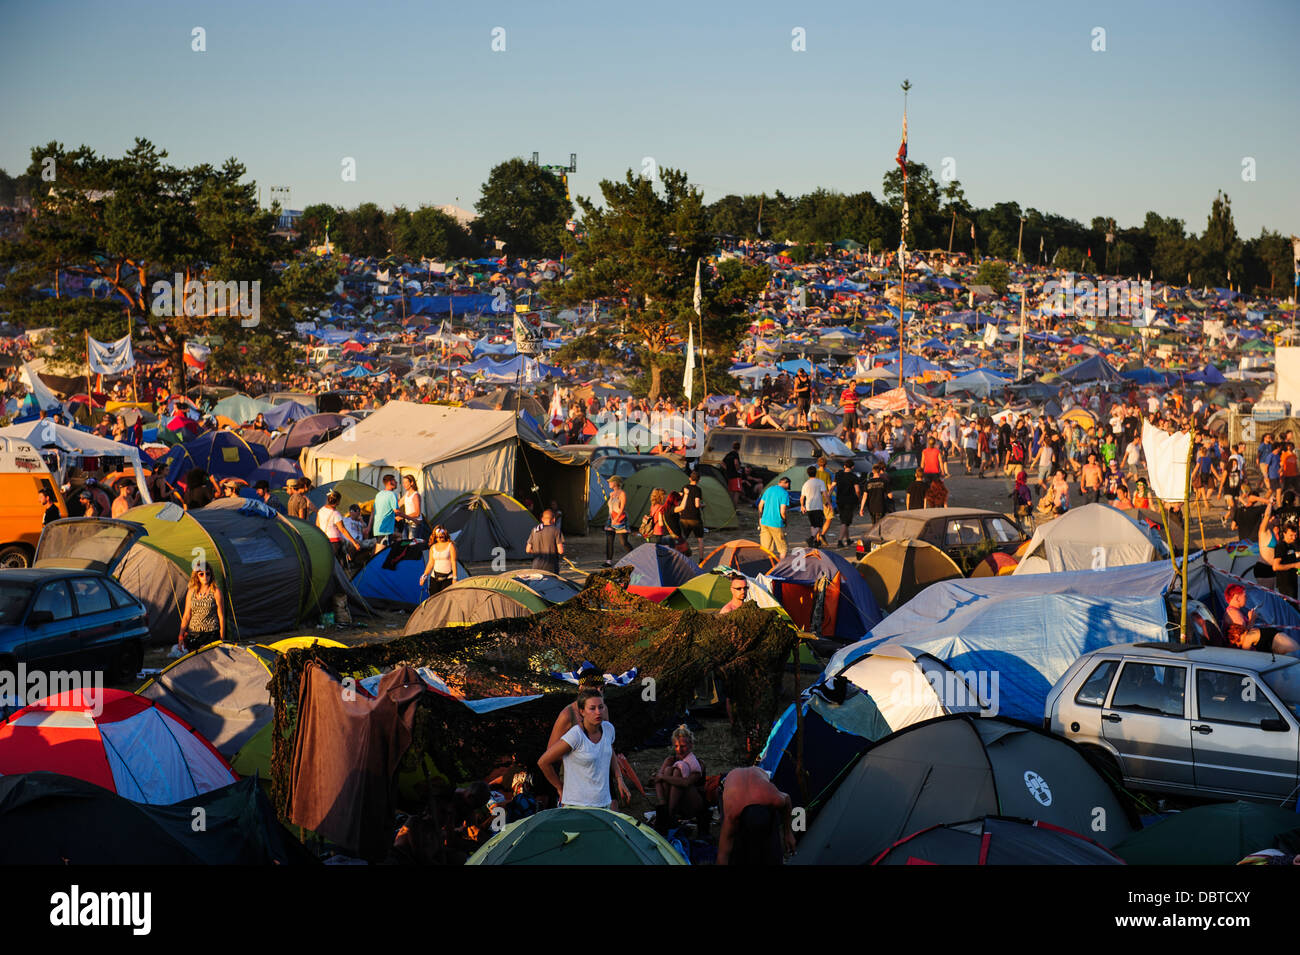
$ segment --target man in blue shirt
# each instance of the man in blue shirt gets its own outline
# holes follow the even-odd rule
[[[385,476],[382,481],[384,488],[376,494],[373,503],[372,533],[379,541],[378,547],[381,548],[388,545],[390,536],[394,534],[396,529],[395,518],[397,508],[396,479],[392,474]]]
[[[1272,445],[1262,462],[1266,473],[1269,491],[1276,499],[1276,504],[1280,506],[1281,502],[1280,455],[1276,447]]]
[[[779,559],[784,559],[788,549],[785,533],[786,520],[789,504],[791,483],[788,477],[783,476],[773,485],[765,490],[758,502],[760,535],[760,546],[772,553],[776,553]]]

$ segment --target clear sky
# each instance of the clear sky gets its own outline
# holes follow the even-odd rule
[[[1184,219],[1194,232],[1202,232],[1216,189],[1229,194],[1240,234],[1254,237],[1262,227],[1300,234],[1300,120],[1295,107],[1300,65],[1286,43],[1300,35],[1300,4],[1293,0],[1006,2],[881,3],[876,0],[637,2],[252,2],[0,1],[0,166],[13,174],[27,167],[31,147],[54,140],[119,156],[138,135],[152,140],[183,165],[238,157],[262,186],[290,185],[292,205],[454,203],[470,210],[493,164],[538,150],[542,163],[564,163],[577,152],[574,194],[596,195],[598,180],[641,169],[644,161],[685,169],[711,201],[729,192],[879,191],[899,143],[903,78],[914,84],[909,100],[910,156],[938,173],[949,156],[969,200],[982,207],[1004,200],[1080,219],[1113,215],[1122,226],[1140,224],[1148,208]],[[342,181],[343,158],[356,159],[356,182]],[[192,51],[195,27],[206,30],[206,52]],[[1254,159],[1254,181],[1242,181],[1245,158]],[[504,51],[492,50],[497,27],[504,29]]]

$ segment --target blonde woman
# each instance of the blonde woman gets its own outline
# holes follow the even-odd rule
[[[178,645],[186,652],[192,652],[211,642],[225,640],[225,624],[222,592],[215,582],[215,576],[210,566],[205,565],[193,572],[187,589],[185,607],[180,626]]]
[[[654,786],[656,797],[656,829],[662,833],[667,831],[674,820],[698,817],[706,806],[703,790],[705,776],[703,767],[693,750],[695,740],[692,731],[683,723],[672,734],[673,754],[665,759],[649,780]]]
[[[445,527],[440,525],[434,529],[428,552],[426,566],[419,583],[423,586],[427,582],[428,596],[432,597],[452,584],[455,580],[457,561],[456,547]]]

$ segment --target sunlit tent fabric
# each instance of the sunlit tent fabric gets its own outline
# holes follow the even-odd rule
[[[499,547],[509,559],[524,559],[526,543],[532,530],[539,522],[523,505],[508,494],[500,491],[482,490],[472,493],[462,494],[449,503],[429,521],[431,526],[443,525],[455,541],[458,559],[470,561],[486,561],[496,556]]]
[[[175,642],[193,562],[200,554],[212,569],[226,599],[227,639],[244,639],[287,629],[312,616],[333,592],[333,554],[323,533],[312,525],[276,514],[260,502],[237,498],[218,500],[204,508],[187,512],[172,503],[146,505],[128,510],[123,519],[143,525],[148,534],[133,543],[113,572],[115,577],[148,607],[151,640],[162,644]]]
[[[564,531],[577,534],[586,533],[587,464],[582,458],[547,447],[544,438],[524,422],[516,412],[483,410],[391,401],[343,435],[306,450],[302,458],[304,472],[317,484],[349,477],[377,487],[385,474],[413,474],[427,514],[435,514],[459,495],[486,489],[502,491],[520,500],[556,500],[564,514]]]
[[[427,544],[421,541],[400,541],[370,557],[352,581],[359,594],[368,602],[378,607],[393,609],[413,609],[427,598],[427,589],[419,580],[427,564]],[[470,576],[463,563],[458,560],[455,572],[456,581]]]
[[[275,436],[268,445],[268,451],[272,457],[284,457],[296,460],[304,449],[333,437],[354,421],[351,417],[334,413],[321,413],[302,416],[288,424],[287,428],[278,429],[282,432]],[[281,407],[303,407],[295,402],[285,402]]]
[[[489,576],[475,576],[454,583],[438,594],[423,601],[412,613],[403,632],[409,635],[457,624],[481,623],[492,620],[531,615],[547,608],[550,604],[530,588],[514,580]]]
[[[864,556],[857,566],[860,573],[867,582],[878,605],[888,611],[906,603],[932,583],[962,577],[961,569],[942,551],[930,544],[916,540],[896,540],[887,542]]]
[[[1109,849],[1137,829],[1137,820],[1125,799],[1073,743],[1031,726],[1003,718],[960,714],[916,724],[873,744],[858,760],[802,838],[793,862],[802,865],[864,865],[906,836],[928,828],[991,814],[1036,819],[1076,832],[1088,832]],[[1104,811],[1108,825],[1098,833],[1093,827],[1098,807]]]
[[[316,856],[280,824],[258,781],[249,778],[166,805],[144,805],[71,775],[45,772],[34,772],[0,777],[0,830],[6,835],[0,842],[0,865],[75,866],[96,865],[255,865],[317,864]],[[201,813],[204,825],[194,826]]]
[[[263,413],[263,419],[272,430],[283,431],[293,423],[311,416],[314,412],[304,405],[296,401],[289,400],[274,404],[271,408]]]
[[[111,689],[85,689],[65,692],[31,704],[0,723],[0,775],[46,771],[71,776],[94,784],[136,802],[166,805],[231,784],[237,780],[227,761],[191,726],[156,703],[126,691]]]
[[[737,573],[721,572],[704,572],[681,585],[662,602],[665,606],[681,609],[692,607],[698,610],[718,610],[732,600],[730,588],[732,579],[740,577],[748,582],[747,599],[765,609],[771,609],[788,618],[788,614],[775,598],[758,581]]]
[[[26,441],[39,451],[51,444],[61,451],[83,456],[110,457],[122,457],[138,477],[136,483],[143,502],[152,500],[143,479],[142,461],[139,449],[91,433],[55,423],[51,420],[37,419],[0,428],[0,437]]]
[[[1294,810],[1242,801],[1194,806],[1166,816],[1127,838],[1115,847],[1115,852],[1130,865],[1234,865],[1251,853],[1274,847],[1281,841],[1293,853],[1300,851],[1300,818]]]
[[[1062,828],[1037,821],[988,816],[967,822],[937,825],[906,837],[885,851],[873,861],[873,865],[1123,865],[1124,861],[1114,853],[1086,837]]]
[[[794,547],[768,574],[760,575],[759,581],[775,595],[801,629],[808,630],[813,626],[815,613],[820,612],[822,625],[816,634],[847,641],[859,640],[883,615],[866,581],[853,565],[835,551]],[[819,578],[826,578],[825,593],[819,595],[817,584]]]
[[[216,431],[206,433],[173,448],[158,462],[166,471],[167,480],[172,483],[184,480],[191,470],[199,468],[214,478],[236,478],[247,481],[251,473],[268,460],[269,454],[265,446],[247,441],[233,431]]]
[[[1095,382],[1121,382],[1126,381],[1119,372],[1102,356],[1098,353],[1060,372],[1060,377],[1072,383]]]
[[[931,587],[875,625],[863,640],[836,653],[827,666],[827,673],[838,672],[867,653],[887,644],[902,644],[933,655],[961,672],[975,671],[984,680],[998,679],[1001,714],[1039,723],[1049,689],[1075,660],[1094,649],[1125,643],[1167,640],[1167,613],[1164,596],[1174,574],[1166,561],[1103,570],[942,581]]]
[[[945,384],[944,395],[952,395],[962,393],[973,395],[977,397],[988,397],[991,393],[1005,389],[1009,381],[982,369],[978,369],[969,373],[950,380]]]
[[[766,550],[757,542],[745,539],[736,539],[719,546],[709,553],[701,565],[701,570],[710,571],[717,567],[728,567],[750,576],[768,572],[777,562],[777,556]]]
[[[240,424],[254,420],[259,412],[265,414],[272,411],[274,407],[271,402],[251,397],[245,394],[239,393],[220,399],[212,409],[212,414],[222,416]]]
[[[1071,510],[1054,520],[1038,526],[1013,573],[1023,575],[1104,568],[1152,562],[1161,556],[1148,533],[1122,511],[1104,503],[1092,503]]]
[[[675,848],[650,827],[627,815],[609,810],[566,807],[543,811],[507,826],[475,852],[467,862],[471,865],[682,865],[686,864]]]
[[[271,490],[284,488],[289,479],[299,479],[303,477],[301,470],[295,461],[285,458],[277,458],[273,457],[252,471],[246,479],[251,491],[251,486],[255,486],[261,480],[266,480]]]
[[[666,598],[671,591],[698,576],[702,571],[695,562],[675,549],[660,544],[644,543],[626,554],[616,563],[615,568],[631,567],[631,574],[629,590],[658,601]]]
[[[758,763],[784,792],[798,793],[809,810],[819,807],[846,768],[873,742],[916,723],[954,713],[978,713],[982,709],[978,686],[934,656],[903,646],[886,646],[837,672],[824,674],[821,683],[803,693],[799,702],[789,706],[773,726]],[[801,710],[804,736],[803,777],[798,772],[796,704]]]

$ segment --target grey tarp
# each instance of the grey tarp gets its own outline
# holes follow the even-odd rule
[[[1071,510],[1053,521],[1039,525],[1013,574],[1030,574],[1094,569],[1148,563],[1161,557],[1148,535],[1121,510],[1102,503],[1093,503]]]

